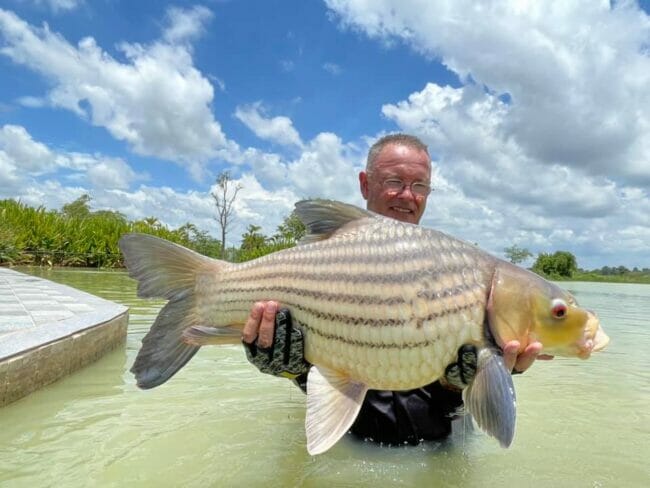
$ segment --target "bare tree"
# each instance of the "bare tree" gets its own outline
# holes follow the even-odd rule
[[[231,223],[231,216],[233,211],[232,207],[237,194],[243,187],[239,184],[232,186],[232,178],[229,171],[222,171],[217,177],[216,182],[218,186],[217,190],[211,194],[215,201],[218,213],[217,220],[221,229],[222,259],[226,257],[226,237],[228,228]]]

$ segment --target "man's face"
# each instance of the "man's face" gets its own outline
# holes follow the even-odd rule
[[[425,209],[428,195],[423,196],[412,193],[410,185],[417,182],[429,185],[431,176],[431,170],[429,158],[426,152],[410,147],[399,144],[390,144],[384,147],[376,159],[371,173],[361,172],[359,176],[361,192],[363,196],[367,201],[367,209],[391,218],[405,222],[418,224]],[[385,182],[390,180],[401,180],[406,186],[400,191],[388,188]]]

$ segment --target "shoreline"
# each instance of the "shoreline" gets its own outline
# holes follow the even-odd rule
[[[628,275],[610,275],[606,276],[593,273],[578,273],[571,278],[559,277],[544,277],[550,281],[565,282],[587,282],[610,283],[635,284],[646,284],[650,285],[650,276],[644,275],[640,276]],[[103,271],[128,271],[123,267],[94,267],[72,266],[44,266],[32,264],[26,264],[10,265],[6,263],[1,263],[0,268],[4,267],[9,268],[24,268],[55,269],[86,270]]]

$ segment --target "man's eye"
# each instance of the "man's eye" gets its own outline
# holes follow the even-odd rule
[[[401,189],[403,186],[403,182],[400,180],[392,179],[388,179],[390,180],[385,180],[384,185],[389,188],[393,188],[397,189],[397,188]]]
[[[431,188],[427,185],[423,183],[413,183],[412,188],[413,192],[420,194],[424,194],[429,192]]]

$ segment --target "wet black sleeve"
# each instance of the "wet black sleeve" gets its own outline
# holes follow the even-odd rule
[[[391,444],[417,444],[423,440],[440,440],[446,438],[451,432],[451,422],[457,409],[462,406],[462,400],[461,393],[444,388],[437,381],[422,388],[400,392],[369,390],[359,415],[352,427],[351,432],[356,436],[364,439]]]

